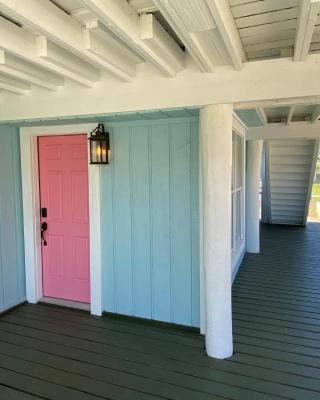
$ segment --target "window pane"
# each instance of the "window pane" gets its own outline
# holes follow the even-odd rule
[[[232,203],[231,204],[231,241],[231,246],[233,252],[235,249],[235,225],[236,227],[235,220],[235,193],[232,193],[231,198]]]
[[[242,187],[243,183],[243,138],[238,135],[236,135],[236,151],[235,149],[236,155],[236,167],[235,165],[236,173],[235,181],[236,188]]]
[[[237,241],[242,239],[242,216],[241,197],[241,191],[237,191],[239,192],[236,192],[236,239]]]
[[[232,140],[232,168],[231,187],[232,190],[235,190],[235,150],[236,136],[237,136],[233,131]]]

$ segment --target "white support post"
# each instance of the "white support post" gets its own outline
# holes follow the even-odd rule
[[[205,289],[206,350],[208,355],[220,359],[224,359],[233,355],[232,325],[231,290],[231,179],[232,157],[232,132],[233,110],[232,105],[222,104],[205,106],[200,112],[200,129],[202,161],[203,223],[203,261],[204,265]]]
[[[250,253],[259,253],[260,249],[260,206],[259,191],[261,171],[262,143],[263,145],[263,140],[256,140],[247,142],[246,158],[247,162],[246,167],[246,214],[246,251]]]

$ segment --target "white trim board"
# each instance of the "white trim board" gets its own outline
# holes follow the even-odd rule
[[[320,139],[320,122],[311,123],[310,121],[301,121],[297,122],[291,122],[289,125],[281,123],[272,123],[265,126],[256,127],[248,128],[246,138],[246,140],[271,140],[298,139]]]
[[[66,80],[65,85],[62,90],[51,93],[49,102],[47,91],[34,86],[29,94],[20,96],[7,92],[1,93],[0,100],[1,113],[0,120],[5,121],[26,120],[34,118],[46,119],[52,117],[59,117],[106,114],[180,107],[198,107],[210,104],[234,104],[235,108],[255,108],[267,101],[273,104],[293,101],[298,104],[307,99],[316,98],[319,104],[320,91],[319,68],[320,54],[310,54],[305,62],[301,63],[292,62],[292,57],[246,62],[240,72],[229,66],[217,66],[214,73],[200,73],[187,55],[187,67],[174,78],[170,79],[154,73],[153,67],[147,63],[139,65],[137,75],[132,84],[121,83],[107,76],[102,76],[101,81],[97,83],[90,89],[82,87]],[[112,92],[112,99],[104,94]]]
[[[20,128],[20,141],[22,186],[23,212],[25,247],[26,289],[26,297],[28,302],[32,303],[36,303],[43,297],[42,282],[42,266],[40,224],[40,203],[39,188],[37,136],[54,135],[89,134],[98,124],[93,124],[80,124],[53,126],[43,126]],[[90,287],[91,299],[90,304],[91,314],[101,316],[103,311],[102,290],[101,238],[101,231],[100,227],[101,221],[100,215],[101,195],[100,166],[94,165],[89,165],[88,171],[89,185],[89,212],[90,234]]]

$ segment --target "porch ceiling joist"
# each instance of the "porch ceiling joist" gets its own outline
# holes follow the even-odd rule
[[[269,124],[268,123],[268,118],[265,111],[263,107],[258,107],[257,106],[256,111],[260,119],[262,124],[265,125]]]
[[[0,89],[16,94],[20,95],[25,94],[31,89],[31,85],[28,83],[10,77],[6,75],[0,74]]]
[[[76,74],[77,74],[90,82],[96,82],[100,79],[100,75],[99,70],[81,58],[73,54],[49,40],[45,36],[41,35],[37,37],[38,55],[49,63],[58,66]]]
[[[153,0],[129,0],[129,3],[132,8],[136,10],[136,12],[141,13],[153,12],[157,10],[157,8],[154,3]]]
[[[41,53],[39,50],[39,43],[36,36],[3,18],[0,16],[0,48],[17,57],[46,70],[72,80],[86,87],[93,87],[94,81],[88,79],[79,74],[79,73],[53,63],[45,59],[40,57]],[[49,83],[51,74],[49,72],[48,77]]]
[[[140,27],[139,18],[133,9],[129,5],[126,0],[83,0],[87,7],[95,13],[98,19],[102,21],[106,26],[130,48],[137,52],[140,56],[149,61],[153,64],[166,75],[173,78],[181,68],[177,68],[176,64],[171,60],[176,57],[169,43],[171,38],[167,32],[160,26],[162,38],[166,38],[162,41],[165,51],[163,54],[163,47],[159,48],[147,45],[144,40],[140,37]],[[174,49],[182,56],[183,54],[182,50],[178,47]],[[152,39],[157,42],[158,38],[156,37]],[[170,57],[165,56],[170,53]]]
[[[241,40],[237,29],[227,0],[169,0],[165,1],[161,0],[154,0],[154,2],[171,26],[176,32],[184,44],[203,72],[212,72],[217,65],[233,64],[236,69],[240,69],[244,60],[246,59]]]
[[[19,79],[42,87],[46,89],[54,91],[58,89],[58,87],[63,85],[64,83],[63,79],[59,76],[51,73],[28,62],[18,58],[7,52],[0,50],[0,72],[7,75],[11,76],[13,78]]]
[[[116,77],[123,81],[128,82],[132,81],[134,74],[126,72],[131,67],[123,62],[114,63],[114,60],[108,58],[108,50],[112,54],[118,49],[105,43],[105,53],[103,58],[96,55],[86,49],[83,33],[83,29],[80,24],[71,17],[57,7],[50,0],[27,0],[16,0],[13,2],[10,0],[0,0],[0,10],[11,17],[20,22],[25,26],[45,36],[53,42],[98,68],[106,70]],[[120,42],[118,47],[121,47]]]
[[[289,125],[284,124],[280,123],[273,123],[266,126],[250,128],[248,128],[246,135],[246,140],[262,140],[285,139],[297,139],[301,138],[306,139],[320,139],[320,123],[318,122],[313,124],[308,121],[304,122],[293,122]]]
[[[173,67],[175,71],[181,71],[184,67],[184,58],[185,54],[181,50],[181,49],[173,39],[173,38],[166,33],[160,24],[152,14],[143,14],[140,18],[139,22],[140,24],[140,37],[141,39],[151,51],[161,55],[168,60]]]
[[[297,28],[295,41],[294,52],[294,61],[305,61],[308,54],[313,33],[319,9],[320,0],[300,0],[299,5],[298,27]]]
[[[86,22],[86,29],[84,30],[85,46],[88,52],[101,59],[111,62],[115,65],[122,65],[125,73],[131,76],[135,75],[136,64],[142,62],[143,60],[118,42],[104,26],[104,25],[96,19]]]

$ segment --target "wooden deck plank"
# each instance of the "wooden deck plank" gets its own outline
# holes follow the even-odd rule
[[[233,288],[234,355],[230,360],[221,361],[210,359],[204,353],[204,338],[193,329],[111,315],[102,318],[92,317],[86,312],[44,305],[24,305],[0,317],[0,398],[16,400],[48,399],[53,400],[72,399],[170,399],[174,400],[183,399],[217,399],[250,400],[301,399],[316,400],[320,399],[320,254],[320,226],[311,224],[307,228],[274,226],[262,226],[261,254],[246,255]]]
[[[40,400],[45,398],[43,397],[35,396],[22,391],[19,391],[11,388],[11,387],[0,385],[0,397],[1,399],[10,400]]]

